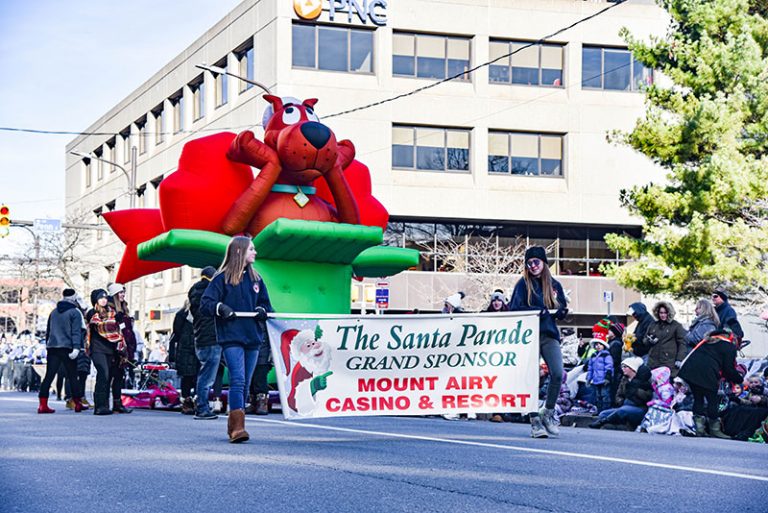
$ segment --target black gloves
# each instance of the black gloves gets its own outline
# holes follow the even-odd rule
[[[217,313],[222,319],[227,320],[234,319],[236,316],[235,311],[230,307],[223,303],[219,303],[217,306]]]
[[[258,321],[266,321],[268,317],[266,311],[263,307],[259,306],[254,309],[255,314],[255,320]]]

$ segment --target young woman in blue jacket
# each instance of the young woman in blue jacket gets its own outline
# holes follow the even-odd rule
[[[564,319],[567,313],[566,300],[561,284],[551,276],[545,249],[538,246],[527,248],[525,255],[525,263],[522,277],[516,284],[508,309],[512,311],[531,310],[540,311],[540,354],[548,366],[551,378],[547,390],[545,405],[542,410],[531,414],[531,437],[538,438],[556,437],[560,434],[554,416],[554,408],[559,395],[562,382],[563,364],[559,330],[554,319]],[[556,310],[555,315],[550,314],[550,310]]]
[[[249,435],[245,429],[245,401],[251,378],[258,359],[259,347],[267,336],[265,322],[268,313],[273,311],[265,284],[252,265],[256,256],[256,251],[250,238],[236,235],[229,243],[219,272],[214,276],[201,299],[200,310],[204,315],[214,316],[217,341],[222,350],[230,375],[228,434],[231,444],[249,440]],[[256,317],[238,317],[235,312],[256,312]]]

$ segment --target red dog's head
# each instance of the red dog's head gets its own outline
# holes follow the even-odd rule
[[[308,99],[301,102],[293,98],[282,98],[271,95],[263,96],[272,105],[264,115],[265,143],[277,152],[282,166],[282,177],[290,183],[307,184],[328,172],[336,164],[338,151],[336,137],[330,129],[320,122],[313,108],[318,99]]]

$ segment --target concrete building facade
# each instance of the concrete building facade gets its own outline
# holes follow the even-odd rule
[[[509,291],[516,277],[499,268],[496,278],[492,267],[470,264],[489,255],[473,255],[473,248],[489,241],[501,247],[535,244],[547,246],[553,269],[570,295],[574,326],[587,327],[608,308],[603,293],[613,292],[613,311],[623,313],[639,296],[601,275],[601,265],[622,262],[603,242],[605,233],[626,232],[640,236],[640,224],[620,206],[620,189],[663,178],[662,172],[633,150],[606,141],[608,131],[630,129],[644,110],[642,86],[660,78],[632,58],[618,32],[623,26],[639,37],[666,32],[666,14],[649,0],[631,0],[540,43],[542,38],[613,5],[609,2],[569,0],[390,0],[246,0],[67,145],[66,194],[68,216],[99,214],[114,209],[158,207],[157,187],[176,167],[183,144],[214,132],[251,130],[262,137],[263,91],[240,80],[196,67],[204,63],[259,82],[277,95],[319,99],[315,112],[339,137],[353,140],[359,160],[370,168],[375,196],[389,209],[391,220],[385,242],[422,250],[420,267],[389,279],[391,310],[439,309],[445,296],[464,289],[479,306],[496,286]],[[144,278],[129,286],[130,300],[147,331],[165,332],[200,271],[184,267]],[[113,278],[123,247],[114,235],[94,233],[80,251],[108,248],[104,266],[82,274],[84,288],[103,286]],[[366,284],[354,284],[352,309],[365,308]],[[132,200],[128,177],[134,168],[138,193]],[[148,321],[150,309],[164,312],[159,321]],[[91,154],[94,158],[76,157],[71,150]]]

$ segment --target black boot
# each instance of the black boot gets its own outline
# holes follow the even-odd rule
[[[109,405],[107,397],[103,396],[99,396],[98,394],[94,394],[94,415],[111,415],[112,411],[109,409]]]
[[[121,399],[114,399],[113,397],[113,406],[112,411],[116,413],[125,414],[133,413],[132,412],[133,410],[129,408],[126,408],[122,403]]]
[[[602,428],[606,423],[607,425],[607,418],[599,418],[593,422],[589,424],[588,428],[598,429]]]

